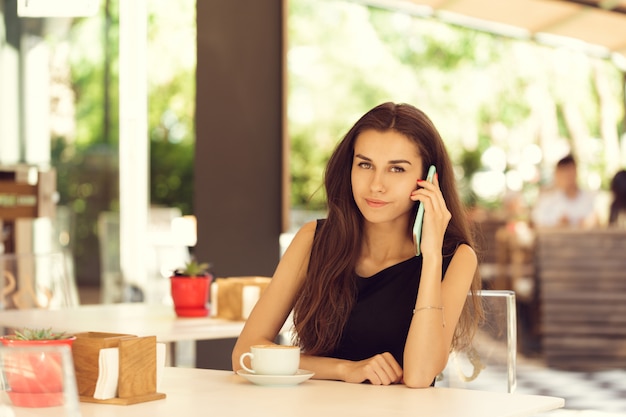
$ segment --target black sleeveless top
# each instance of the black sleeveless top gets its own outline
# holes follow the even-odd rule
[[[356,302],[346,324],[339,344],[335,350],[327,356],[336,358],[356,361],[363,360],[384,352],[390,352],[398,363],[403,367],[403,354],[406,341],[415,306],[421,274],[422,256],[416,256],[382,270],[372,276],[367,278],[356,276],[357,288],[357,297]],[[442,268],[442,280],[450,262],[451,256],[444,256]]]

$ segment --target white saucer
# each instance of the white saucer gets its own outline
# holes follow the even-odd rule
[[[245,378],[251,382],[258,385],[275,386],[285,386],[296,385],[310,379],[314,374],[314,372],[300,369],[293,375],[261,375],[253,374],[244,370],[238,370],[237,374]]]

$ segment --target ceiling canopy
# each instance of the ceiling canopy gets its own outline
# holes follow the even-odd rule
[[[508,36],[531,39],[544,44],[561,45],[569,45],[583,49],[592,54],[614,59],[622,69],[626,69],[626,0],[373,0],[363,2],[368,4],[405,10],[413,14],[434,17],[447,22],[475,28]]]

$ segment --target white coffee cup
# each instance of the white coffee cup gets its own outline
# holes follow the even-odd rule
[[[266,345],[255,345],[251,346],[250,351],[245,353],[240,356],[240,364],[243,369],[250,373],[262,375],[295,375],[298,369],[300,360],[300,348],[297,346],[277,345],[270,344]],[[244,359],[250,356],[251,368],[245,365]]]

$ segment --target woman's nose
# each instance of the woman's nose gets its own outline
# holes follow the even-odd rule
[[[370,187],[373,192],[379,192],[377,193],[383,192],[385,191],[384,180],[383,175],[378,173],[373,175],[372,180],[370,184]]]

